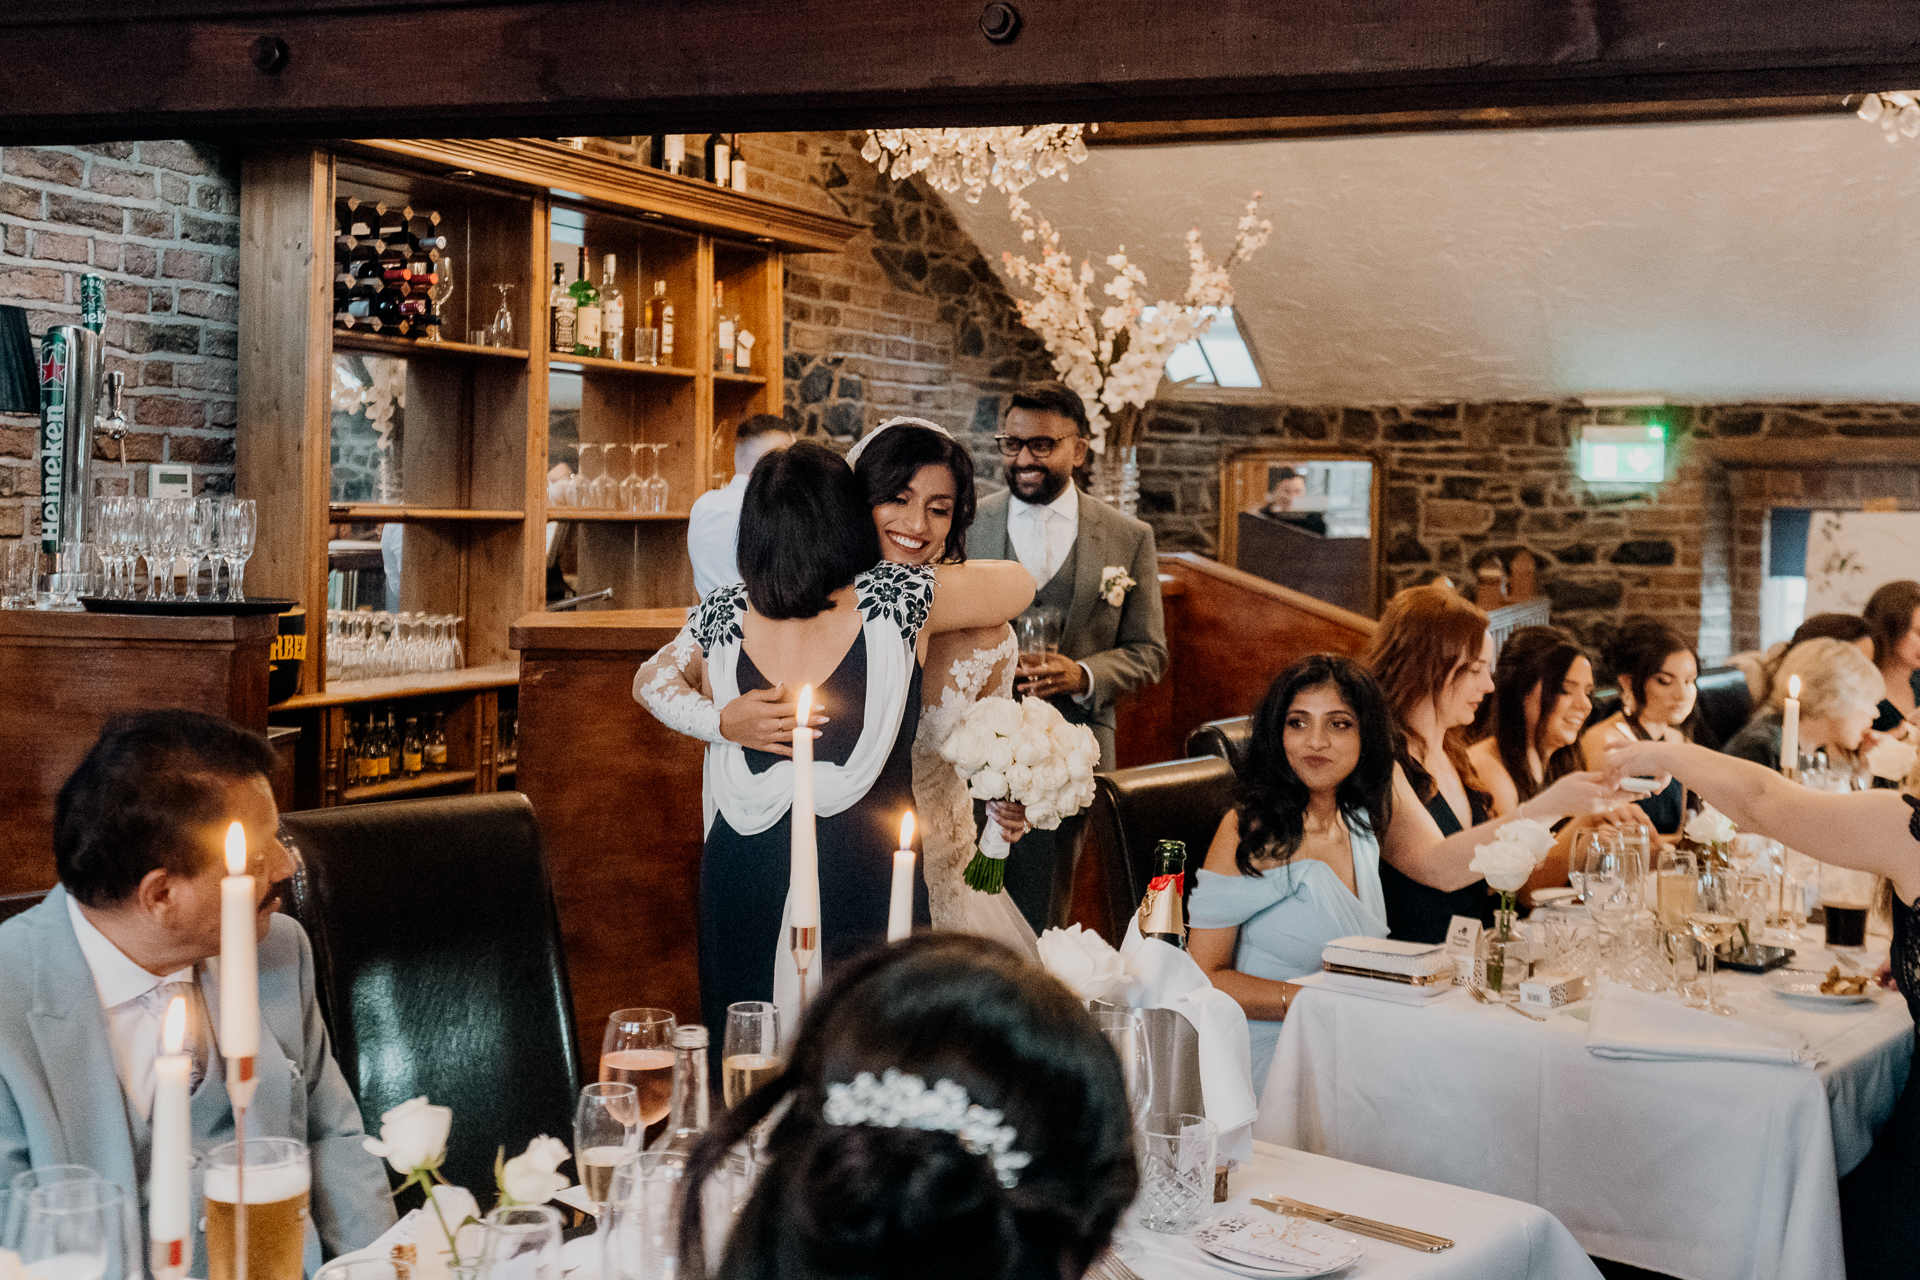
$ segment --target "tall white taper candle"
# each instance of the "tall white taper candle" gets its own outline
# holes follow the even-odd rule
[[[258,912],[254,877],[245,873],[247,865],[246,835],[240,822],[231,823],[226,837],[226,862],[229,875],[221,883],[220,1045],[228,1070],[228,1087],[235,1107],[243,1109],[249,1104],[257,1083],[253,1063],[259,1047],[259,1019],[256,933]]]
[[[911,934],[915,856],[912,846],[915,818],[910,810],[903,817],[899,843],[894,862],[887,932],[887,941],[892,942],[907,938]]]
[[[188,1004],[178,996],[170,1004],[164,1023],[163,1054],[155,1060],[156,1088],[151,1120],[149,1231],[152,1270],[157,1280],[177,1280],[185,1275],[191,1261],[190,1182],[191,1158],[189,1114],[192,1059],[184,1050]]]
[[[791,819],[790,896],[790,925],[795,928],[817,928],[820,922],[820,908],[813,778],[813,732],[809,726],[812,710],[812,692],[810,684],[801,690],[797,706],[793,743],[794,780]]]
[[[1799,675],[1789,677],[1788,695],[1784,702],[1780,759],[1781,770],[1790,778],[1797,774],[1799,750],[1799,729],[1800,707],[1799,697],[1801,682]]]

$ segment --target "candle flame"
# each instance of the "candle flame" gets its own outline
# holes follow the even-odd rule
[[[915,819],[912,811],[907,811],[903,817],[901,827],[899,849],[905,850],[911,849],[913,836],[915,828]]]
[[[797,725],[804,727],[809,719],[813,704],[812,695],[812,685],[805,685],[800,692],[797,705],[796,720]]]
[[[186,1021],[186,1003],[184,997],[177,996],[170,1002],[164,1023],[163,1041],[165,1054],[176,1055],[182,1052],[185,1043]]]
[[[1788,684],[1788,696],[1795,699],[1799,699],[1801,687],[1801,679],[1797,674],[1790,677]]]
[[[234,821],[229,826],[226,837],[225,858],[229,875],[238,876],[244,874],[247,866],[247,853],[245,832],[240,822]]]

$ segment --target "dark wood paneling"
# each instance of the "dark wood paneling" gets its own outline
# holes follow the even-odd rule
[[[0,138],[10,141],[74,138],[365,134],[369,123],[422,136],[597,134],[944,124],[971,125],[1078,119],[1155,120],[1344,114],[1591,102],[1634,102],[1844,93],[1920,79],[1920,8],[1878,0],[1621,0],[1603,5],[1547,0],[1225,0],[1203,9],[1172,9],[1151,0],[1020,0],[1018,34],[998,44],[983,34],[981,0],[703,1],[639,6],[616,0],[539,0],[451,5],[358,0],[347,9],[276,0],[183,9],[118,0],[114,19],[89,6],[10,7],[0,29],[10,66],[31,70],[0,79]],[[377,73],[342,49],[413,50],[403,74]]]
[[[58,790],[93,745],[107,720],[118,713],[159,708],[183,708],[210,712],[264,733],[267,727],[267,677],[271,646],[279,622],[275,617],[145,618],[113,615],[0,611],[0,757],[9,763],[0,776],[0,893],[45,889],[55,882],[51,836],[53,809]]]

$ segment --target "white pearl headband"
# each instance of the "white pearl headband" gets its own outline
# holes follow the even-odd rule
[[[912,425],[927,428],[952,441],[953,437],[944,427],[927,420],[915,417],[897,416],[883,422],[853,445],[845,456],[845,460],[850,467],[854,466],[870,442],[891,427],[902,425]]]

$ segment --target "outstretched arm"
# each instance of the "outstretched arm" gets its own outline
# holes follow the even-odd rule
[[[1500,827],[1523,817],[1550,823],[1558,818],[1604,812],[1632,800],[1631,794],[1620,791],[1598,774],[1578,773],[1567,775],[1508,814],[1444,838],[1400,768],[1395,765],[1393,813],[1382,848],[1382,856],[1397,869],[1418,882],[1444,892],[1463,888],[1481,877],[1469,867],[1476,849],[1492,840]]]

